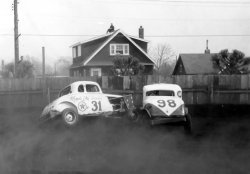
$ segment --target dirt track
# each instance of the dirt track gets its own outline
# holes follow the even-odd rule
[[[88,123],[82,123],[82,126],[70,130],[64,129],[38,128],[36,122],[36,117],[40,114],[40,110],[33,111],[7,112],[1,113],[0,134],[1,138],[0,147],[0,173],[70,173],[249,173],[250,167],[247,163],[250,161],[250,118],[246,115],[234,115],[219,118],[218,116],[213,115],[203,118],[199,115],[193,116],[193,123],[194,131],[193,135],[185,135],[182,127],[155,127],[150,129],[143,127],[125,125],[120,123],[119,120],[111,121],[96,120]]]

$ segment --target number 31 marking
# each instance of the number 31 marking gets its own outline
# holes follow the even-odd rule
[[[98,111],[96,110],[101,111],[102,111],[101,102],[101,101],[96,102],[98,101],[92,101],[92,103],[94,107],[93,109],[92,107],[92,111]]]
[[[157,102],[159,107],[165,107],[166,105],[166,104],[165,100],[158,100]],[[176,107],[176,104],[174,100],[167,100],[168,106],[171,107]]]

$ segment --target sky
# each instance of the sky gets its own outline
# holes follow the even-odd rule
[[[120,29],[125,33],[129,35],[138,36],[138,30],[141,25],[144,29],[145,40],[148,40],[151,48],[156,47],[157,44],[169,44],[178,56],[179,53],[204,53],[206,46],[206,40],[209,40],[209,48],[213,54],[223,49],[229,49],[229,52],[236,48],[250,57],[250,0],[165,0],[19,0],[18,8],[19,26],[19,51],[20,56],[24,56],[28,55],[36,58],[42,60],[42,47],[45,47],[46,55],[46,62],[53,64],[59,57],[72,57],[71,45],[100,35],[104,35],[112,22],[116,30]],[[14,60],[14,13],[12,9],[13,0],[0,0],[0,61],[10,62]]]

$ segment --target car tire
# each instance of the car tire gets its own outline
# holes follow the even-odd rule
[[[137,123],[138,122],[140,118],[140,114],[138,110],[132,110],[134,111],[130,111],[127,113],[128,119],[130,122]]]
[[[145,110],[143,110],[140,112],[139,119],[140,124],[144,125],[142,126],[150,127],[151,126],[150,121],[150,117],[147,111]]]
[[[188,114],[186,115],[185,116],[186,120],[184,124],[184,128],[185,132],[189,134],[192,133],[192,125],[191,116],[192,115]]]
[[[72,109],[65,109],[62,114],[62,118],[65,125],[68,126],[75,126],[78,122],[79,117],[77,113]]]

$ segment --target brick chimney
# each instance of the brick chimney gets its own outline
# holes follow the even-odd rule
[[[144,39],[144,28],[141,26],[140,25],[139,32],[139,38]]]
[[[210,54],[210,49],[208,49],[208,40],[206,40],[206,47],[205,54]]]

